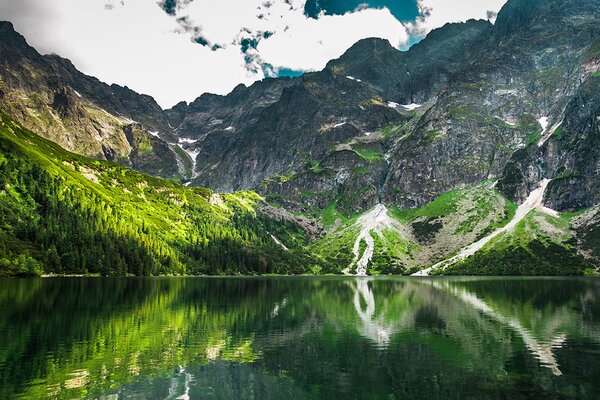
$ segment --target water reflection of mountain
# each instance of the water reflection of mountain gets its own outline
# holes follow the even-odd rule
[[[348,279],[344,278],[174,279],[85,279],[0,282],[0,334],[12,340],[0,344],[0,398],[21,394],[31,397],[67,398],[106,395],[149,398],[226,398],[234,392],[238,398],[407,398],[424,399],[538,397],[597,398],[600,393],[600,360],[598,354],[600,338],[599,285],[596,280],[572,279],[550,280],[531,279],[507,280],[483,279]]]

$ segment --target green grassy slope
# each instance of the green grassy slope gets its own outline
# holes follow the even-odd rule
[[[513,203],[503,197],[493,186],[492,181],[484,181],[477,185],[445,193],[421,208],[409,210],[390,207],[388,215],[396,220],[401,229],[385,229],[379,234],[371,231],[375,244],[373,257],[369,266],[369,274],[410,274],[449,256],[466,246],[509,222],[514,214],[516,207]],[[352,248],[360,229],[357,225],[358,215],[347,216],[337,208],[334,202],[322,211],[322,219],[325,227],[330,230],[329,234],[313,243],[310,248],[327,261],[328,272],[337,272],[351,265],[354,258]]]
[[[262,199],[253,192],[218,195],[205,188],[187,188],[175,183],[150,177],[114,164],[93,160],[73,154],[23,128],[3,114],[0,129],[0,275],[38,275],[42,273],[62,273],[66,274],[97,273],[108,275],[215,274],[303,273],[310,269],[313,261],[302,248],[305,242],[303,231],[293,223],[272,220],[254,211],[254,206]],[[270,235],[275,237],[291,250],[285,250]]]
[[[457,254],[463,248],[481,239],[509,222],[515,215],[516,205],[501,195],[491,181],[484,181],[474,186],[447,192],[421,208],[409,210],[390,207],[387,215],[398,222],[399,230],[385,229],[380,233],[370,231],[375,244],[373,256],[368,268],[368,274],[410,274]],[[582,215],[565,213],[557,217],[535,209],[514,229],[496,237],[476,254],[449,267],[434,272],[440,275],[579,275],[595,273],[597,260],[600,212],[593,214],[594,209]],[[352,273],[356,262],[352,249],[359,232],[358,215],[346,217],[336,209],[333,202],[323,213],[322,218],[330,233],[310,245],[310,249],[325,260],[326,272],[339,272],[348,267]],[[360,255],[366,246],[363,241],[360,246]]]
[[[595,269],[592,264],[577,251],[577,244],[575,233],[572,229],[572,216],[567,214],[556,217],[540,211],[534,210],[511,231],[501,234],[472,256],[445,269],[436,272],[446,275],[581,275],[594,273]]]

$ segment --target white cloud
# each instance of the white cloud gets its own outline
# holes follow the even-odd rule
[[[298,70],[321,70],[329,60],[339,57],[351,46],[360,39],[368,37],[377,37],[388,39],[393,46],[399,47],[407,42],[409,38],[406,28],[386,9],[363,9],[356,12],[343,15],[335,15],[331,16],[321,15],[319,19],[305,18],[301,12],[290,15],[288,30],[260,43],[258,49],[264,60],[277,67],[285,67]]]
[[[421,34],[425,34],[434,29],[440,27],[449,22],[462,22],[471,19],[488,19],[488,11],[498,12],[507,0],[418,0],[419,11],[420,15],[414,24],[409,24],[410,33]]]
[[[18,18],[13,21],[17,30],[24,34],[30,43],[40,51],[45,53],[54,52],[72,60],[79,69],[108,83],[119,83],[140,92],[153,95],[162,106],[170,106],[182,100],[191,101],[204,92],[226,93],[241,82],[251,84],[256,78],[247,76],[239,49],[233,47],[216,52],[192,42],[188,36],[175,32],[176,23],[152,0],[126,0],[124,6],[119,6],[119,2],[113,2],[116,6],[111,9],[106,9],[107,0],[38,0],[38,3],[51,3],[56,18],[43,24],[43,32],[37,33],[33,30],[28,18]]]
[[[53,52],[71,59],[79,69],[108,83],[117,83],[151,95],[165,108],[182,100],[191,101],[204,92],[224,94],[240,83],[249,84],[264,77],[264,65],[306,71],[322,69],[329,60],[339,56],[356,41],[368,37],[383,37],[398,48],[408,40],[407,28],[392,16],[388,9],[366,9],[362,7],[344,15],[322,15],[317,19],[307,18],[303,12],[306,0],[209,0],[184,2],[178,7],[176,16],[169,15],[153,0],[21,0],[17,2],[0,2],[0,16],[12,21],[33,46],[45,53]],[[498,11],[503,0],[478,0],[475,5],[472,1],[420,0],[420,9],[432,11],[408,28],[428,30],[449,21],[456,21],[474,17],[484,18],[488,10]],[[209,43],[221,46],[216,52],[192,41],[199,35]],[[248,40],[255,40],[244,55],[241,50],[241,43]],[[186,16],[186,29],[177,19]],[[271,36],[267,39],[261,39],[266,31]]]
[[[366,9],[362,7],[355,12],[332,16],[321,15],[318,19],[307,18],[303,13],[305,0],[285,2],[281,0],[270,2],[270,7],[264,7],[264,0],[242,0],[240,4],[232,6],[231,2],[193,2],[179,12],[195,21],[202,21],[202,36],[210,42],[224,46],[239,45],[244,38],[257,38],[260,32],[269,32],[273,35],[266,40],[261,40],[255,51],[250,50],[250,54],[264,63],[271,64],[276,69],[282,67],[305,71],[322,69],[328,61],[339,56],[353,44],[362,38],[375,36],[387,39],[398,47],[408,41],[407,29],[386,9]],[[262,18],[256,17],[262,14]]]

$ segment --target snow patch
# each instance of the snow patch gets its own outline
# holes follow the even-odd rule
[[[179,143],[183,143],[192,144],[197,142],[198,140],[199,139],[182,138],[180,137],[178,140]]]
[[[357,82],[362,82],[361,80],[352,76],[346,76],[346,78]]]
[[[82,96],[78,91],[74,90],[73,90],[76,95],[80,98],[82,98]]]
[[[235,128],[232,126],[228,126],[230,127],[225,128],[225,131],[233,131]]]
[[[542,129],[542,134],[543,136],[546,131],[548,126],[549,121],[548,123],[549,118],[547,117],[542,117],[538,119],[538,123],[541,125]]]
[[[551,127],[547,132],[545,128],[543,132],[542,131],[542,136],[539,142],[538,143],[538,147],[541,147],[554,133],[562,124],[563,121],[560,121],[560,122]]]
[[[387,103],[388,107],[392,108],[396,108],[400,106],[398,103],[389,101]]]
[[[155,137],[159,137],[159,132],[157,131],[148,131],[149,134]]]
[[[404,105],[400,105],[400,106],[409,111],[411,111],[421,107],[422,105],[414,103],[412,103],[410,104]]]
[[[200,151],[196,149],[188,149],[184,148],[181,144],[178,144],[179,147],[188,154],[192,162],[191,175],[191,179],[195,178],[197,176],[196,171],[196,165],[197,163],[196,158],[200,153]]]
[[[369,136],[373,133],[371,132],[365,132],[364,134],[365,136]]]
[[[338,123],[334,125],[333,124],[333,128],[337,128],[343,126],[347,124],[347,122],[340,122],[342,123]]]

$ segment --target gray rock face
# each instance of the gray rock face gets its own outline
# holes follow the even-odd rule
[[[283,90],[279,100],[266,108],[252,125],[240,129],[230,141],[228,147],[214,165],[200,166],[200,177],[197,183],[214,187],[218,190],[232,190],[254,188],[266,179],[280,175],[286,175],[298,172],[313,162],[319,162],[331,154],[337,144],[349,141],[353,138],[373,131],[386,124],[399,121],[402,117],[396,112],[385,105],[377,92],[367,86],[342,76],[335,75],[329,69],[320,73],[310,74],[303,77],[298,84]]]
[[[542,146],[532,146],[514,154],[502,178],[501,186],[505,193],[516,200],[523,199],[527,190],[533,187],[542,178],[553,179],[548,188],[546,203],[557,210],[575,210],[592,206],[600,202],[600,130],[599,126],[600,112],[600,77],[589,75],[566,106],[562,120],[549,132],[549,136]]]
[[[520,9],[527,6],[518,2],[510,2],[501,12],[493,29],[481,37],[483,41],[478,50],[469,56],[477,59],[466,68],[454,74],[449,82],[438,94],[437,100],[419,121],[409,140],[404,141],[392,158],[393,163],[386,185],[389,200],[407,207],[422,205],[444,191],[486,179],[502,178],[500,186],[516,200],[522,200],[545,174],[538,164],[544,164],[544,156],[536,150],[543,129],[537,121],[541,117],[547,118],[550,129],[561,120],[566,106],[586,74],[586,55],[597,42],[599,33],[596,22],[600,16],[599,2],[564,1],[556,2],[541,1],[530,4],[536,10],[522,14]],[[520,185],[514,184],[515,179],[522,181]],[[523,163],[520,159],[527,159],[532,162]]]
[[[128,157],[132,168],[154,176],[177,176],[178,170],[175,155],[164,141],[155,136],[149,135],[142,125],[137,123],[124,126],[123,130],[128,141],[132,148],[132,150]]]
[[[422,103],[435,96],[454,73],[465,68],[472,60],[470,56],[471,50],[490,32],[492,25],[486,21],[470,20],[463,24],[448,24],[431,32],[425,40],[413,46],[407,52],[401,52],[392,47],[387,40],[375,38],[365,39],[358,42],[337,60],[330,61],[327,67],[357,78],[375,87],[388,99],[401,104]]]
[[[163,139],[150,135],[149,131],[167,131],[168,127],[167,116],[151,97],[138,94],[126,87],[105,84],[78,71],[70,61],[55,55],[43,56],[27,44],[25,38],[16,32],[10,22],[0,22],[0,96],[1,108],[31,130],[56,142],[67,149],[85,155],[113,161],[136,168],[144,172],[168,178],[179,178],[176,158]],[[126,125],[142,123],[136,129],[135,140],[127,136]],[[142,148],[138,144],[149,144]]]
[[[168,121],[161,108],[151,96],[139,94],[127,87],[123,87],[115,84],[107,85],[95,78],[84,74],[77,70],[70,60],[54,55],[46,55],[42,58],[50,67],[55,77],[60,80],[63,85],[71,87],[83,97],[91,101],[101,108],[113,115],[126,117],[143,124],[148,130],[169,132]]]

